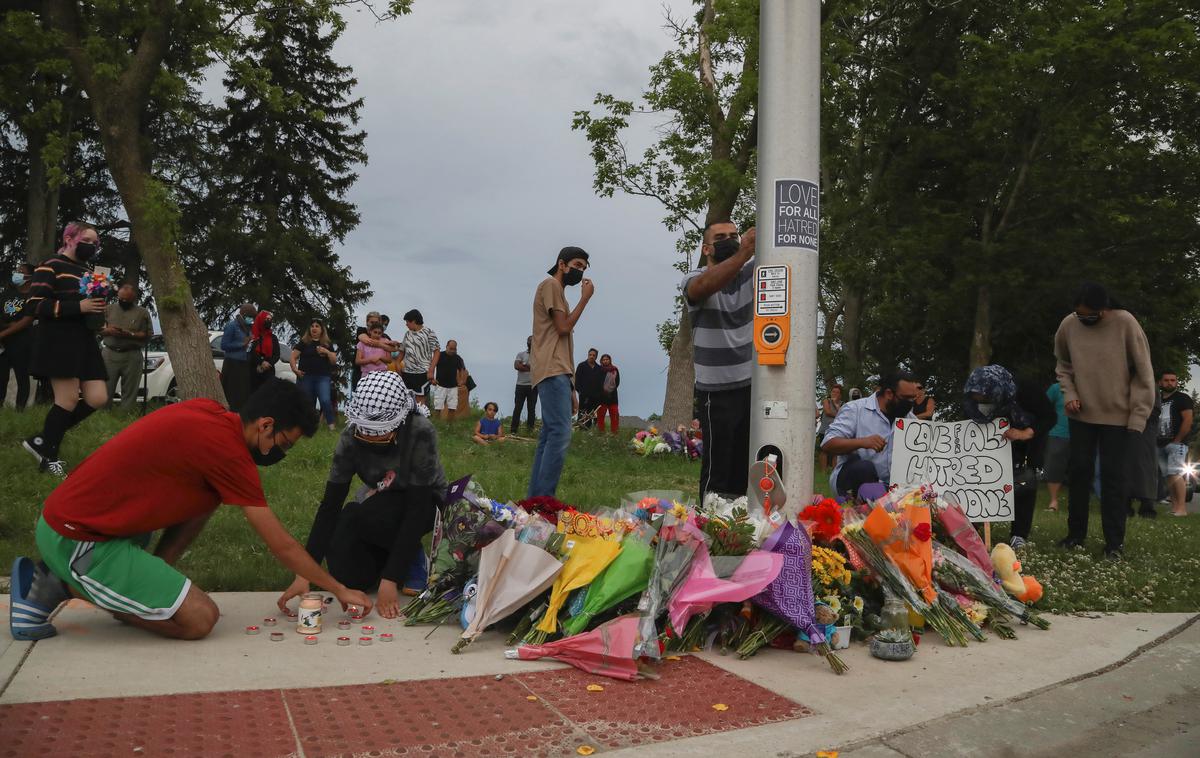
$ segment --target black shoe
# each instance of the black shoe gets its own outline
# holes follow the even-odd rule
[[[1157,512],[1153,509],[1143,509],[1139,511],[1138,516],[1148,519],[1155,519],[1157,516]]]
[[[1114,561],[1119,561],[1123,559],[1123,550],[1120,546],[1115,548],[1105,548],[1103,556],[1105,560]]]
[[[1057,547],[1064,549],[1074,549],[1084,547],[1084,540],[1074,537],[1068,536],[1057,543]]]
[[[43,439],[37,435],[23,440],[21,444],[23,449],[35,458],[40,468],[44,467],[49,456],[44,446]]]

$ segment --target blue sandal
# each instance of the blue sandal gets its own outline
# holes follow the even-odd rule
[[[55,608],[48,609],[27,599],[32,587],[37,567],[29,557],[18,556],[14,562],[11,577],[11,592],[9,618],[11,635],[15,640],[34,641],[56,636],[57,630],[47,619]]]

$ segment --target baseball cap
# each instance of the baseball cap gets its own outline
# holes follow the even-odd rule
[[[573,246],[562,247],[557,257],[556,263],[547,271],[548,275],[554,275],[557,270],[557,262],[569,263],[571,260],[582,259],[587,262],[589,258],[588,253],[579,247]]]

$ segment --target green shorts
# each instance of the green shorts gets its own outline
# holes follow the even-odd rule
[[[51,528],[43,518],[39,518],[36,530],[36,540],[43,560],[52,572],[97,606],[113,612],[128,614],[149,620],[158,621],[172,618],[185,598],[191,585],[190,580],[173,567],[144,549],[149,540],[149,534],[139,538],[117,538],[102,542],[75,541],[59,534]]]

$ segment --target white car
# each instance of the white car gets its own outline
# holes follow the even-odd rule
[[[178,402],[177,387],[175,373],[166,349],[163,335],[157,334],[151,337],[148,344],[144,368],[143,385],[151,400],[160,399],[169,403]],[[219,374],[223,363],[223,352],[220,347],[222,332],[209,330],[208,334],[215,368]],[[281,359],[275,366],[275,376],[292,382],[297,381],[289,363],[283,359],[281,350]],[[139,387],[139,399],[146,393]]]

